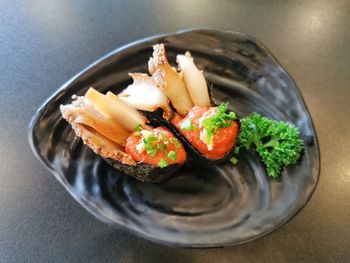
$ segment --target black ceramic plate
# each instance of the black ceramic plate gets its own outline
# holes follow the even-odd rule
[[[238,244],[258,238],[280,227],[293,217],[306,204],[315,188],[319,175],[319,155],[317,139],[309,113],[293,80],[264,46],[249,36],[234,32],[211,30],[190,30],[145,39],[128,45],[114,51],[84,70],[61,87],[36,113],[30,125],[29,136],[31,147],[40,160],[44,163],[75,199],[100,220],[111,225],[122,226],[147,238],[158,242],[180,246],[199,247],[207,247]],[[279,179],[268,178],[262,165],[255,155],[248,152],[241,155],[237,166],[226,163],[205,170],[200,167],[185,167],[174,177],[162,184],[147,184],[139,182],[116,171],[77,139],[70,127],[60,114],[59,105],[69,103],[73,94],[83,95],[90,85],[103,92],[109,90],[119,93],[130,81],[129,72],[147,72],[147,62],[152,53],[152,45],[160,42],[165,43],[169,59],[174,63],[176,54],[189,50],[193,54],[196,64],[205,71],[206,78],[213,85],[213,95],[217,103],[229,101],[232,109],[242,117],[254,111],[272,118],[291,122],[300,128],[302,138],[305,140],[305,151],[301,161],[298,165],[285,169]]]

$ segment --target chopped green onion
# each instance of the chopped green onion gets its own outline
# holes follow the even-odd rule
[[[136,131],[140,131],[138,132],[142,131],[142,129],[141,124],[138,124],[136,125],[134,130]]]
[[[187,118],[186,120],[182,122],[181,127],[182,130],[187,131],[191,131],[195,130],[196,127],[193,125],[190,118]]]
[[[159,140],[157,136],[153,134],[149,135],[146,139],[147,141],[152,142],[157,142]]]
[[[151,157],[155,157],[157,153],[157,150],[155,149],[151,150],[147,150],[147,154],[151,156]]]
[[[147,154],[151,156],[151,157],[155,157],[158,151],[151,141],[148,140],[150,139],[143,138],[143,143],[144,143]]]
[[[153,147],[153,145],[148,144],[146,145],[145,146],[145,147],[147,154],[151,156],[151,157],[155,157],[158,151],[157,149]]]
[[[175,151],[170,151],[167,156],[170,157],[168,158],[172,160],[175,161],[177,156]]]
[[[162,158],[158,164],[159,167],[162,168],[166,167],[170,164],[165,160],[163,159]]]
[[[163,152],[166,151],[167,147],[165,144],[160,143],[158,144],[157,145],[157,149],[163,151]]]
[[[160,139],[165,143],[167,143],[167,140],[163,132],[160,132]]]
[[[177,149],[180,148],[180,143],[178,139],[173,137],[174,138],[170,138],[169,141],[175,145]]]
[[[135,129],[135,133],[133,133],[137,136],[140,136],[141,134],[142,128],[140,124],[138,124],[137,126],[136,124],[134,131]]]
[[[208,145],[214,144],[213,143],[213,137],[216,131],[220,128],[226,128],[231,126],[232,122],[236,117],[235,113],[234,112],[226,113],[228,109],[228,103],[222,103],[222,104],[218,106],[218,110],[214,116],[208,117],[203,120],[202,119],[202,124],[205,130],[206,130],[207,138],[206,140]]]
[[[234,157],[233,156],[230,160],[230,162],[234,165],[236,165],[238,163],[238,159]]]

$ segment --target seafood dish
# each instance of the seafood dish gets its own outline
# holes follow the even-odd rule
[[[241,149],[254,150],[265,165],[269,177],[278,177],[284,166],[296,163],[300,158],[304,142],[299,137],[298,128],[289,123],[269,119],[254,112],[249,116],[239,119],[227,103],[214,104],[209,92],[208,85],[202,70],[198,69],[190,52],[177,55],[176,60],[177,68],[172,66],[167,59],[164,44],[155,44],[153,48],[153,53],[148,62],[148,73],[129,73],[133,82],[118,94],[108,91],[105,95],[90,87],[84,96],[74,96],[72,104],[62,105],[60,109],[63,117],[70,123],[77,136],[81,138],[85,144],[118,170],[141,181],[155,183],[161,182],[170,177],[185,164],[190,163],[201,165],[211,165],[229,161],[234,165],[237,161]]]

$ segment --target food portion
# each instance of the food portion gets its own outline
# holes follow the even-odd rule
[[[133,108],[109,91],[105,96],[91,87],[84,96],[74,96],[72,104],[62,105],[60,109],[63,117],[70,123],[77,136],[81,138],[85,144],[102,157],[127,166],[136,166],[140,163],[156,168],[164,168],[173,165],[182,165],[186,160],[186,153],[183,146],[174,136],[170,131],[163,127],[154,128],[146,124],[146,118]],[[126,169],[132,173],[133,169]]]
[[[188,51],[183,55],[177,55],[176,60],[178,64],[179,72],[169,64],[163,44],[158,44],[153,46],[153,55],[149,60],[148,64],[151,77],[146,74],[140,73],[131,73],[134,82],[118,95],[119,98],[138,110],[145,112],[154,112],[158,109],[162,109],[164,113],[161,118],[155,121],[162,123],[176,134],[182,134],[178,137],[183,143],[195,161],[206,162],[214,161],[217,162],[226,160],[234,147],[239,128],[234,112],[229,112],[227,104],[211,107],[211,101],[209,95],[207,83],[204,77],[203,71],[199,70],[194,63],[194,59]],[[146,114],[153,120],[158,118],[158,115],[154,118]]]
[[[255,149],[261,158],[266,167],[268,175],[271,177],[279,177],[282,168],[289,165],[295,164],[300,158],[303,147],[303,141],[299,137],[299,130],[294,125],[285,122],[272,120],[255,113],[254,113],[249,116],[241,119],[241,132],[239,138],[239,146],[248,149]]]
[[[135,132],[134,132],[128,137],[126,145],[126,152],[132,156],[134,160],[151,164],[157,166],[161,167],[165,167],[172,164],[179,163],[184,163],[186,160],[186,153],[182,145],[173,135],[173,134],[163,127],[159,127],[152,130],[147,130],[143,129],[139,126],[137,127]]]
[[[187,90],[194,105],[202,107],[210,107],[211,105],[208,90],[207,83],[203,74],[203,71],[198,70],[198,69],[194,63],[193,57],[191,56],[190,52],[186,52],[185,55],[177,55],[177,62],[182,73],[185,81]]]
[[[163,109],[164,113],[164,118],[168,120],[171,116],[173,111],[169,105],[169,101],[166,95],[156,86],[154,81],[149,75],[141,73],[130,73],[129,75],[133,78],[133,83],[120,93],[119,92],[118,97],[129,105],[140,110],[153,112],[159,108]]]
[[[170,167],[174,167],[173,172],[186,162],[188,153],[193,162],[206,165],[211,165],[230,160],[232,164],[237,164],[237,155],[242,148],[254,150],[258,153],[270,177],[278,177],[283,167],[294,164],[299,160],[303,147],[303,142],[299,137],[299,130],[291,124],[272,120],[255,113],[238,121],[235,113],[229,110],[227,102],[219,105],[212,105],[206,81],[203,72],[196,67],[192,56],[188,51],[183,55],[177,55],[176,59],[178,70],[169,64],[163,44],[158,44],[153,47],[153,56],[148,60],[149,75],[145,73],[129,73],[134,82],[117,95],[109,92],[105,95],[91,88],[86,92],[85,96],[75,96],[73,102],[68,105],[61,106],[62,115],[71,125],[77,135],[82,138],[85,144],[111,163],[114,167],[143,181],[160,182],[161,172]],[[153,125],[160,126],[156,128],[149,126],[150,120]],[[146,179],[151,173],[153,179]]]
[[[258,152],[267,169],[268,176],[275,177],[279,175],[282,167],[295,163],[300,157],[302,149],[302,142],[299,138],[297,128],[290,124],[271,120],[257,114],[241,119],[241,127],[234,112],[228,111],[228,104],[224,103],[218,106],[211,105],[211,101],[203,71],[199,70],[195,64],[192,56],[189,52],[175,56],[179,72],[169,64],[163,44],[153,45],[153,56],[149,59],[148,66],[151,77],[143,73],[143,78],[147,78],[148,85],[152,87],[153,91],[138,85],[137,95],[130,91],[131,85],[119,95],[128,94],[128,98],[124,100],[137,109],[153,112],[160,108],[164,110],[163,120],[158,120],[175,133],[184,144],[194,160],[203,163],[203,160],[209,164],[230,160],[234,164],[238,163],[234,152],[238,152],[239,148],[254,149]],[[158,101],[147,100],[148,106],[144,107],[141,102],[143,98],[147,98],[147,94],[157,94]],[[141,99],[139,103],[134,103],[137,97]],[[134,77],[134,85],[137,84]],[[168,98],[167,103],[164,97]]]
[[[235,121],[236,117],[233,112],[227,113],[227,104],[223,104],[217,107],[201,107],[197,106],[193,107],[185,118],[181,118],[180,116],[176,116],[172,121],[177,128],[194,147],[199,150],[199,152],[208,158],[213,159],[219,159],[224,157],[233,147],[235,143],[239,128],[238,123]]]
[[[196,155],[201,159],[206,158],[208,162],[212,160],[219,161],[224,161],[233,148],[235,143],[239,128],[238,122],[234,121],[235,117],[234,112],[228,112],[228,108],[227,104],[223,104],[217,107],[211,107],[211,101],[209,96],[208,87],[202,71],[197,68],[190,53],[188,51],[183,55],[177,55],[176,61],[180,70],[179,75],[183,76],[186,93],[176,85],[172,86],[172,94],[182,98],[184,93],[185,100],[191,100],[192,107],[184,108],[180,110],[174,104],[174,100],[166,93],[161,85],[157,85],[168,97],[175,109],[175,113],[170,121],[183,136],[183,140],[184,144],[190,144],[189,150],[195,149],[192,155]],[[169,66],[164,47],[161,43],[153,47],[154,51],[149,63],[149,70],[156,82],[159,82],[159,76],[154,72],[155,65],[154,61],[165,61]],[[175,70],[169,71],[163,70],[160,75],[167,85],[172,84],[170,75],[174,74]],[[172,130],[172,126],[167,126]]]
[[[149,71],[152,76],[154,82],[159,89],[163,91],[166,96],[167,96],[178,113],[183,116],[187,114],[189,110],[193,107],[193,104],[187,90],[182,74],[177,72],[175,68],[171,67],[168,61],[165,53],[165,49],[163,44],[158,44],[153,47],[153,57],[151,57],[148,63]]]

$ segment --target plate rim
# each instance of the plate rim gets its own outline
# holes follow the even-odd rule
[[[134,234],[139,237],[144,238],[153,242],[164,245],[178,247],[204,248],[215,247],[223,247],[240,245],[251,241],[260,239],[279,229],[288,223],[298,215],[310,201],[319,183],[321,172],[321,157],[319,143],[316,129],[311,114],[307,105],[296,82],[284,67],[267,47],[256,38],[248,34],[230,30],[219,29],[203,27],[190,27],[192,28],[183,29],[172,32],[161,33],[138,39],[127,43],[109,52],[93,62],[81,70],[62,85],[51,95],[45,100],[35,112],[28,125],[28,139],[30,147],[36,157],[54,176],[63,186],[75,200],[97,219],[114,228],[120,228]],[[100,216],[96,215],[92,208],[87,205],[89,202],[86,198],[77,196],[70,188],[68,183],[65,183],[61,177],[42,156],[37,149],[34,142],[34,127],[38,122],[40,117],[45,111],[49,102],[65,91],[71,83],[103,61],[131,47],[157,39],[172,36],[193,32],[208,32],[232,34],[243,38],[248,39],[258,45],[265,52],[267,56],[283,70],[293,84],[299,100],[301,101],[307,111],[314,134],[314,144],[316,156],[316,167],[312,168],[317,175],[314,185],[304,202],[295,212],[291,217],[280,222],[272,228],[265,231],[253,237],[244,240],[219,243],[180,243],[167,240],[154,238],[143,231],[134,229],[124,223],[113,220],[119,225],[117,226],[105,220],[106,215]]]

